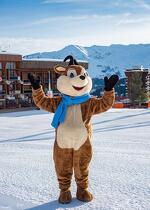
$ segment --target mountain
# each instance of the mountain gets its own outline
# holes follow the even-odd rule
[[[124,73],[125,69],[130,68],[137,66],[142,66],[146,68],[150,68],[150,44],[137,44],[124,45],[114,44],[116,45],[104,46],[98,46],[94,45],[90,47],[84,47],[77,45],[69,45],[62,49],[57,51],[38,53],[33,54],[24,56],[24,59],[58,59],[63,59],[69,54],[73,55],[76,59],[80,60],[84,60],[89,62],[89,72],[93,79],[94,78],[103,78],[104,75],[108,75],[115,73],[119,74],[122,77],[124,77]]]

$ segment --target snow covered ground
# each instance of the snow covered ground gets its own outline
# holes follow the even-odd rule
[[[74,180],[72,184],[73,203],[66,205],[61,205],[56,201],[59,193],[58,186],[54,169],[54,165],[52,157],[54,137],[54,129],[49,125],[53,116],[42,111],[30,111],[4,114],[0,114],[0,210],[23,210],[21,209],[40,210],[71,209],[98,210],[150,210],[150,110],[143,109],[139,110],[118,109],[112,109],[105,113],[93,117],[93,136],[92,140],[93,148],[93,158],[90,167],[90,189],[94,195],[94,200],[89,203],[84,203],[77,201],[75,197],[76,189]]]

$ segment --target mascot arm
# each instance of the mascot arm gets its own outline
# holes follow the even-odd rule
[[[91,106],[90,106],[92,114],[95,115],[93,114],[98,114],[106,111],[111,108],[114,102],[115,98],[115,93],[114,89],[110,91],[104,91],[104,95],[100,98],[91,98]]]
[[[39,87],[41,88],[36,89],[36,90],[32,88],[32,94],[35,105],[41,109],[42,109],[49,112],[54,113],[61,100],[61,97],[60,96],[56,97],[52,97],[52,98],[45,95],[44,91],[43,90],[42,86]]]

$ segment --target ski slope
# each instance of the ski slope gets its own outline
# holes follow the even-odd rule
[[[54,168],[53,157],[54,129],[50,125],[53,115],[45,112],[36,110],[32,111],[20,112],[4,114],[0,114],[0,210],[21,210],[25,209],[36,210],[53,210],[57,209],[94,210],[150,210],[150,109],[128,110],[130,109],[112,109],[107,112],[93,117],[93,136],[92,140],[93,148],[93,158],[90,167],[90,190],[94,195],[94,200],[89,203],[83,203],[75,199],[76,186],[73,179],[71,190],[72,190],[73,200],[71,204],[63,205],[57,202],[59,191]]]

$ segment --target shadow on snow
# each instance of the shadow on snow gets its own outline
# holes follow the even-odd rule
[[[124,125],[109,127],[107,126],[106,128],[102,128],[94,129],[93,130],[94,133],[101,132],[106,132],[120,130],[129,129],[136,128],[140,127],[138,128],[145,127],[150,127],[150,121],[146,121],[148,122],[140,123],[136,123],[135,125],[133,124]]]
[[[0,141],[0,143],[13,142],[22,142],[31,141],[46,140],[54,139],[55,137],[54,136],[50,136],[41,138],[42,137],[34,139],[36,137],[46,134],[54,133],[54,130],[49,130],[51,131],[39,133],[31,135],[29,135],[22,137],[11,139],[4,140]]]
[[[74,208],[78,206],[81,206],[87,204],[82,202],[81,202],[74,198],[73,198],[71,203],[67,204],[61,204],[57,201],[59,200],[54,200],[50,202],[37,206],[27,209],[25,210],[57,210],[59,208],[66,209],[70,208],[68,209]]]
[[[123,120],[127,118],[138,117],[138,116],[150,114],[150,111],[147,111],[146,109],[146,111],[139,114],[127,115],[119,117],[118,117],[111,119],[106,120],[98,122],[92,123],[94,125],[101,124],[109,122],[111,122],[119,120]],[[109,114],[108,112],[107,114]]]

